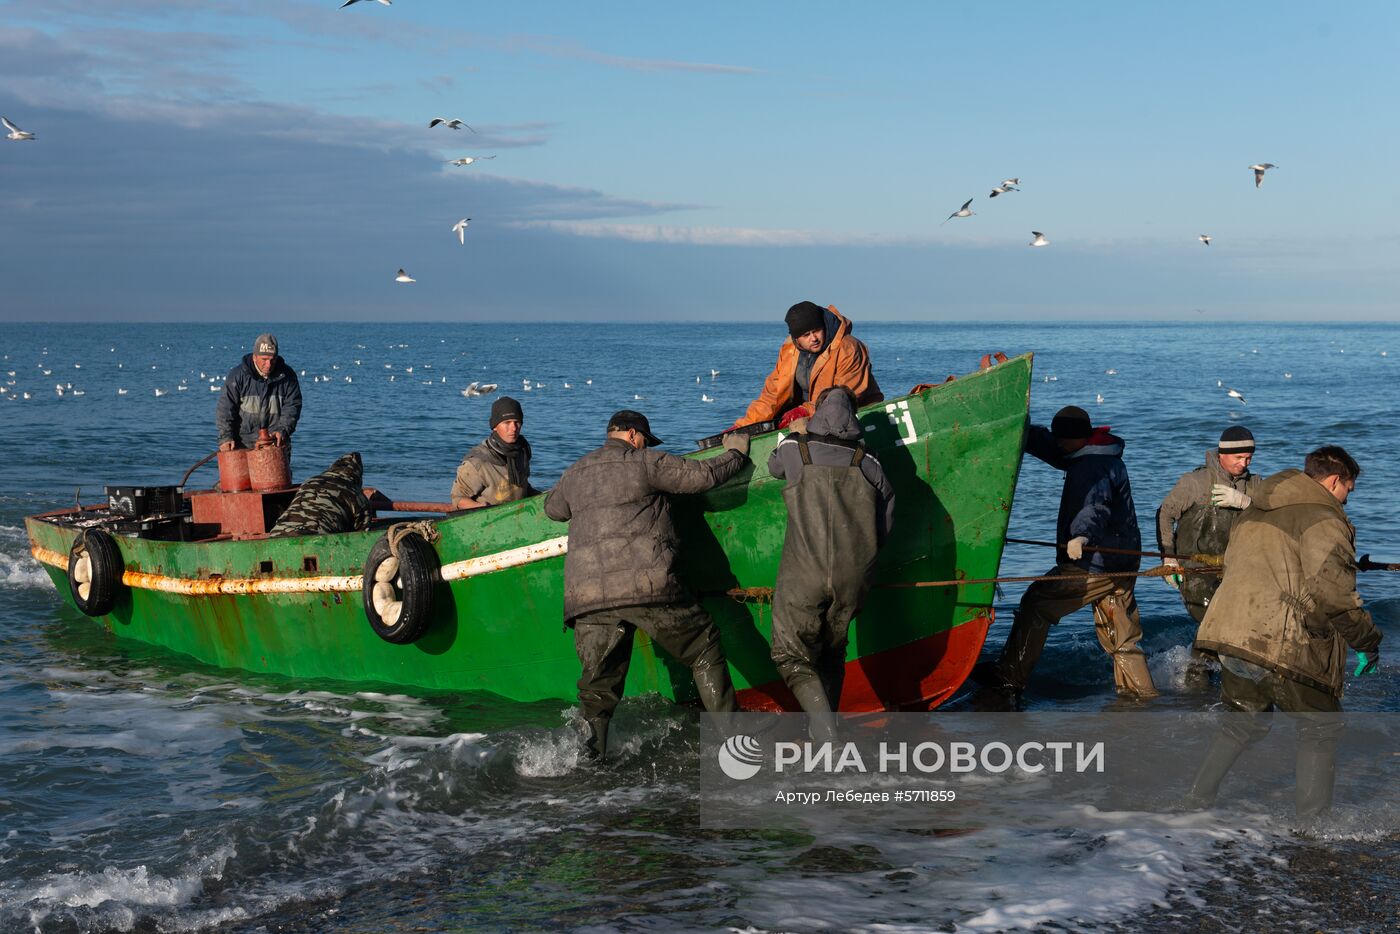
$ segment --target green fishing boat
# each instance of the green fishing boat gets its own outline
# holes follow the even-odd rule
[[[284,675],[457,691],[483,691],[521,701],[572,698],[579,669],[571,634],[562,628],[562,584],[568,528],[545,517],[542,497],[440,517],[377,518],[367,532],[292,537],[238,536],[229,532],[237,502],[274,513],[291,495],[185,491],[182,498],[197,505],[179,541],[150,537],[157,523],[131,518],[130,502],[78,507],[27,518],[32,554],[46,568],[60,594],[122,638],[158,645],[216,666]],[[875,587],[851,630],[842,710],[932,709],[955,692],[972,668],[993,618],[993,584],[901,589],[899,583],[995,578],[1005,542],[1027,421],[1032,360],[1027,354],[859,411],[868,449],[878,456],[897,492],[896,528],[880,554]],[[769,660],[770,606],[753,595],[773,586],[785,533],[782,485],[764,467],[780,431],[753,437],[750,468],[708,494],[673,499],[682,541],[681,574],[718,623],[741,704],[748,709],[798,709]],[[694,698],[690,676],[638,632],[626,695],[654,692],[682,701]],[[226,524],[199,522],[222,502]],[[703,459],[721,452],[708,450],[686,455]]]

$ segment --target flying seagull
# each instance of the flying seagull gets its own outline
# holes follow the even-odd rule
[[[1048,245],[1049,241],[1047,240],[1042,232],[1032,231],[1033,237],[1034,238],[1029,244],[1029,246],[1036,247],[1042,247]]]
[[[3,123],[4,128],[9,131],[7,135],[7,139],[18,141],[31,140],[35,140],[35,135],[31,132],[21,130],[6,118],[0,116],[0,123]]]
[[[395,278],[395,281],[401,283],[413,283],[417,281],[407,274],[404,269],[400,268]]]
[[[995,188],[990,193],[989,197],[994,198],[1001,194],[1007,193],[1013,191],[1019,191],[1020,189],[1010,185],[1004,184]]]
[[[1266,170],[1278,168],[1273,163],[1259,163],[1248,167],[1253,171],[1255,176],[1256,188],[1261,186]]]
[[[473,132],[477,132],[473,128],[466,124],[460,119],[433,118],[428,125],[430,129],[440,124],[454,130],[458,130],[465,127]]]
[[[955,217],[964,217],[973,216],[975,212],[972,212],[969,207],[974,199],[969,199],[962,206],[962,207],[948,216],[942,224]]]
[[[361,0],[347,0],[339,7],[342,9],[360,1]],[[381,4],[386,6],[391,5],[391,0],[376,0]]]
[[[1209,246],[1213,238],[1210,235],[1202,234],[1197,237],[1205,246]]]
[[[464,245],[465,241],[465,229],[469,226],[470,218],[462,218],[451,228],[458,235],[460,243]]]
[[[1241,402],[1242,405],[1246,404],[1245,398],[1237,389],[1229,388],[1226,393],[1229,397],[1237,399]]]
[[[478,161],[482,161],[496,158],[495,155],[480,157],[465,157],[449,161],[447,164],[459,166],[466,166],[474,163]]]

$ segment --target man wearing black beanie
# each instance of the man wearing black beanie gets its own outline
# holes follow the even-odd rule
[[[852,391],[858,407],[879,402],[884,398],[874,378],[866,346],[852,335],[852,325],[832,305],[823,308],[809,300],[791,306],[785,317],[790,338],[781,346],[776,365],[767,378],[761,393],[735,422],[734,427],[765,421],[811,414],[814,400],[832,386],[842,386]]]
[[[1115,686],[1120,695],[1147,697],[1157,695],[1140,642],[1142,631],[1131,577],[1108,577],[1109,573],[1138,570],[1141,541],[1128,475],[1122,457],[1124,442],[1109,432],[1108,426],[1094,427],[1085,409],[1067,405],[1053,417],[1051,428],[1030,425],[1024,451],[1065,472],[1057,524],[1057,564],[1043,576],[1060,579],[1036,581],[1025,592],[1015,614],[1011,631],[997,662],[978,665],[974,673],[978,680],[1007,694],[1019,696],[1037,662],[1051,627],[1065,616],[1085,606],[1092,605],[1098,642],[1113,661]]]
[[[538,493],[529,484],[531,449],[529,443],[521,433],[523,421],[523,409],[517,400],[503,395],[492,403],[489,420],[490,432],[485,440],[469,451],[459,466],[450,496],[451,504],[458,509],[472,509],[514,501]]]

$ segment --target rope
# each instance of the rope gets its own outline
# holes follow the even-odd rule
[[[431,520],[418,520],[396,523],[390,526],[386,532],[390,553],[397,560],[399,544],[406,536],[416,534],[421,536],[430,544],[436,544],[441,538],[440,532]]]
[[[935,581],[899,582],[878,583],[873,586],[887,588],[933,588],[1025,582],[1058,581],[1079,581],[1091,578],[1163,577],[1181,574],[1213,574],[1221,572],[1219,568],[1211,567],[1192,568],[1164,565],[1143,571],[1137,571],[1005,577]],[[725,592],[727,596],[741,603],[764,603],[772,601],[774,588],[768,587],[733,588]]]
[[[1222,566],[1223,555],[1197,553],[1188,555],[1094,546],[1085,544],[1083,551],[1156,558],[1190,561],[1214,567]],[[1053,542],[1008,538],[1004,540],[1009,544],[1022,544],[1063,549],[1065,545]]]

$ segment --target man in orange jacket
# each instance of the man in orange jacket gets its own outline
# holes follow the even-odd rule
[[[798,414],[811,415],[811,403],[825,390],[834,386],[845,386],[854,394],[857,406],[880,402],[884,397],[873,375],[866,345],[852,336],[852,324],[831,305],[824,309],[808,300],[791,306],[785,318],[791,338],[781,346],[776,365],[765,381],[762,391],[735,423],[736,427],[772,419],[780,420],[787,413],[804,405],[806,410]]]

